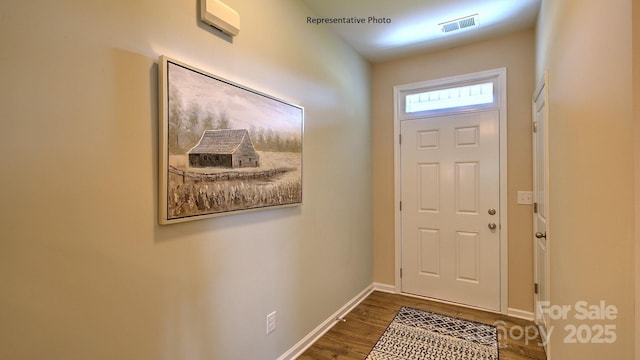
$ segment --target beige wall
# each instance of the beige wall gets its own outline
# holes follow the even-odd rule
[[[635,248],[635,348],[635,359],[640,360],[640,257],[640,218],[640,0],[633,0],[632,2],[633,54],[633,77],[634,131],[634,158],[635,170],[634,174],[635,206],[634,236]]]
[[[197,23],[197,1],[168,0],[56,1],[1,1],[0,6],[0,110],[0,169],[0,359],[275,359],[372,282],[370,90],[369,64],[324,28],[304,24],[309,11],[299,0],[224,0],[241,14],[241,34],[230,43]],[[244,214],[164,226],[157,225],[157,167],[158,152],[157,57],[162,54],[305,107],[304,172],[304,206]],[[265,337],[265,315],[277,310],[277,332]]]
[[[534,30],[529,30],[470,45],[378,64],[372,65],[372,114],[374,214],[374,281],[385,284],[394,285],[394,208],[393,197],[394,191],[393,86],[498,68],[506,66],[508,83],[508,192],[509,308],[533,312],[533,305],[532,214],[531,205],[517,205],[517,190],[532,190],[531,135],[531,98],[535,87],[534,70],[535,49]]]
[[[550,234],[549,241],[551,280],[551,304],[575,307],[577,300],[599,305],[601,300],[618,308],[616,320],[583,321],[575,318],[576,312],[570,311],[566,320],[552,321],[553,331],[550,344],[551,359],[632,359],[634,351],[634,243],[634,213],[633,104],[632,91],[631,0],[620,0],[612,3],[598,0],[573,0],[559,1],[544,0],[538,26],[537,59],[537,74],[539,78],[546,67],[549,72]],[[566,326],[590,325],[616,325],[616,341],[612,344],[568,344],[563,341],[568,334]]]

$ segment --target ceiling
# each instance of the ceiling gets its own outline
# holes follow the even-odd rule
[[[319,24],[311,26],[324,26],[332,29],[364,57],[372,62],[379,62],[420,52],[434,51],[483,40],[502,34],[532,28],[535,24],[540,6],[540,0],[302,0],[320,18],[350,18],[365,19],[363,23],[339,24]],[[478,13],[479,26],[447,33],[443,33],[438,24]],[[369,21],[371,16],[379,19]]]

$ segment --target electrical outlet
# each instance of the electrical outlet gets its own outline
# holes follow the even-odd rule
[[[528,205],[533,204],[533,192],[531,191],[518,191],[517,194],[517,203],[519,204],[523,204]]]
[[[266,316],[266,334],[268,335],[274,331],[276,330],[276,311],[274,311]]]

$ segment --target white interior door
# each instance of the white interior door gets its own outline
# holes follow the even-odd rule
[[[401,161],[401,197],[402,265],[401,288],[402,292],[493,310],[500,311],[500,250],[500,167],[499,110],[489,110],[400,121],[400,129],[402,140],[400,147]]]
[[[536,316],[536,321],[545,335],[549,319],[541,310],[540,305],[549,300],[548,267],[548,208],[548,176],[547,113],[547,94],[545,81],[536,93],[533,103],[533,145],[534,207],[533,231],[534,249],[534,279],[535,287],[534,296]]]

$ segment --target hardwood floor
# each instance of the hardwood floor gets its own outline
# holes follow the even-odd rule
[[[498,326],[499,342],[499,359],[504,360],[537,359],[547,359],[539,335],[536,339],[527,339],[522,332],[527,330],[530,338],[537,333],[536,327],[532,322],[497,314],[400,295],[375,291],[344,318],[346,321],[338,323],[300,356],[299,360],[330,360],[364,359],[402,306],[406,306],[425,310],[460,318]]]

